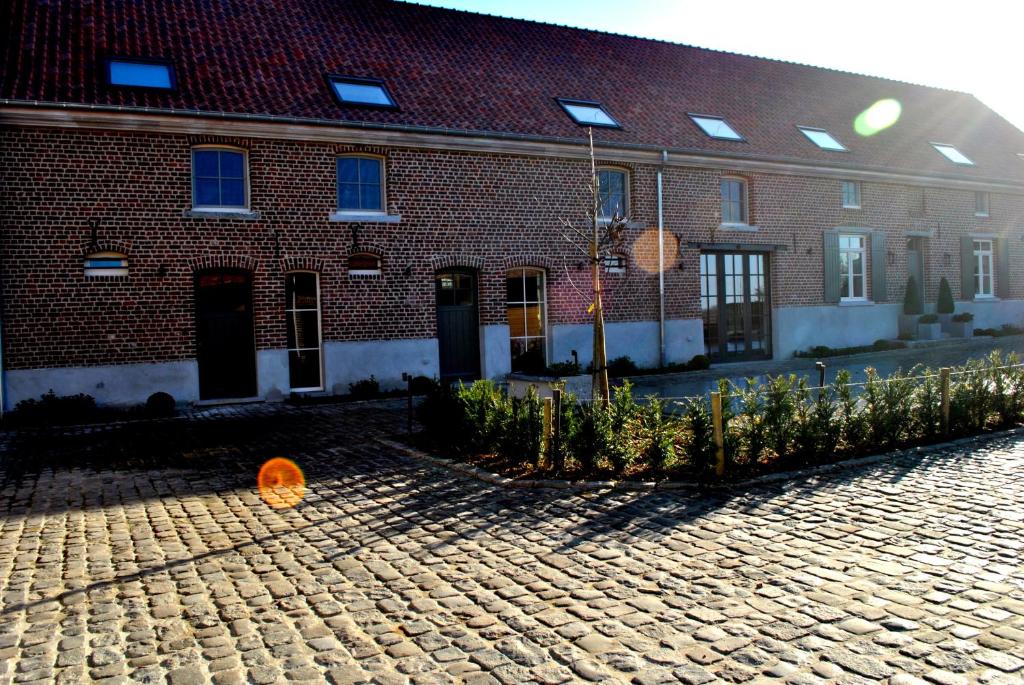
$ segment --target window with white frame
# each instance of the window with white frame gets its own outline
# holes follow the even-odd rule
[[[989,193],[982,191],[977,191],[975,194],[975,216],[980,217],[989,217],[989,212],[990,198]]]
[[[383,161],[380,157],[358,156],[345,156],[337,158],[337,209],[341,212],[383,213],[384,209],[384,184]]]
[[[857,209],[861,208],[861,185],[859,181],[842,181],[842,207],[850,209]]]
[[[747,189],[746,182],[741,179],[733,178],[723,178],[720,185],[721,191],[721,223],[728,225],[744,225],[748,223]]]
[[[319,287],[318,274],[314,272],[291,272],[286,275],[286,294],[287,348],[291,390],[322,390],[322,378]]]
[[[627,262],[626,256],[621,254],[608,254],[602,257],[601,261],[607,274],[623,274],[626,272]]]
[[[511,269],[507,274],[507,314],[510,330],[511,352],[511,368],[513,372],[540,372],[546,367],[546,348],[545,275],[543,270],[532,268]]]
[[[195,209],[224,209],[233,210],[246,209],[248,205],[246,170],[246,152],[237,149],[204,147],[192,149],[193,195],[193,205]]]
[[[627,203],[628,201],[627,174],[623,169],[607,168],[599,168],[597,172],[600,192],[599,218],[603,219],[622,218],[626,216],[628,211]]]
[[[86,255],[84,262],[84,275],[90,278],[124,276],[128,276],[128,259],[125,254],[109,251],[103,251]]]
[[[993,240],[974,240],[974,255],[975,263],[974,267],[975,293],[975,298],[992,298],[994,293],[993,260]]]
[[[839,239],[839,251],[841,280],[840,293],[840,301],[866,301],[866,296],[865,286],[866,280],[865,236],[856,234],[840,234]]]

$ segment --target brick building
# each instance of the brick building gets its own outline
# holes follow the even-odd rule
[[[908,274],[915,272],[931,307],[943,275],[978,327],[1022,322],[1024,305],[1024,135],[968,94],[641,39],[379,0],[304,0],[227,2],[13,0],[0,15],[9,35],[0,72],[0,184],[2,332],[5,407],[52,389],[61,394],[84,392],[110,403],[138,402],[160,389],[183,401],[280,396],[294,390],[340,392],[373,373],[385,386],[399,383],[403,372],[430,376],[503,377],[510,369],[591,356],[587,267],[558,230],[561,218],[586,222],[587,128],[594,130],[605,212],[629,216],[624,245],[605,261],[609,358],[626,354],[641,365],[681,361],[706,352],[715,360],[782,357],[813,345],[854,345],[894,337]]]

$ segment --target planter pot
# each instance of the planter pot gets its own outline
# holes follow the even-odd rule
[[[937,323],[926,324],[918,323],[917,328],[917,337],[922,340],[936,340],[941,339],[942,335],[941,323],[935,322]]]
[[[914,338],[917,334],[917,328],[919,315],[915,315],[901,314],[899,317],[899,325],[898,330],[900,336],[904,337],[909,336]]]
[[[945,314],[941,313],[937,314],[941,327],[942,333],[952,333],[952,318],[955,314],[949,313]]]
[[[592,391],[592,376],[588,374],[556,377],[531,375],[514,373],[507,376],[508,392],[511,397],[525,397],[530,386],[534,387],[540,398],[548,398],[553,396],[553,390],[559,385],[565,393],[572,393],[579,399],[590,399]]]
[[[969,338],[973,337],[974,324],[973,321],[959,322],[953,321],[949,322],[951,327],[950,332],[953,337]]]

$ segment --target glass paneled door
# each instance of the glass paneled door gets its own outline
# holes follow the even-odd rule
[[[770,357],[770,301],[768,289],[768,262],[766,253],[747,252],[736,253],[702,252],[700,266],[701,298],[706,354],[714,361],[732,361]]]

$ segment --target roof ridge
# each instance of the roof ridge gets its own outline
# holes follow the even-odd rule
[[[404,4],[438,11],[464,14],[539,25],[648,42],[703,51],[723,55],[737,56],[749,59],[807,68],[827,72],[887,82],[974,97],[970,92],[883,76],[790,60],[685,43],[659,38],[655,38],[619,32],[540,20],[430,4],[430,0],[390,0]]]

